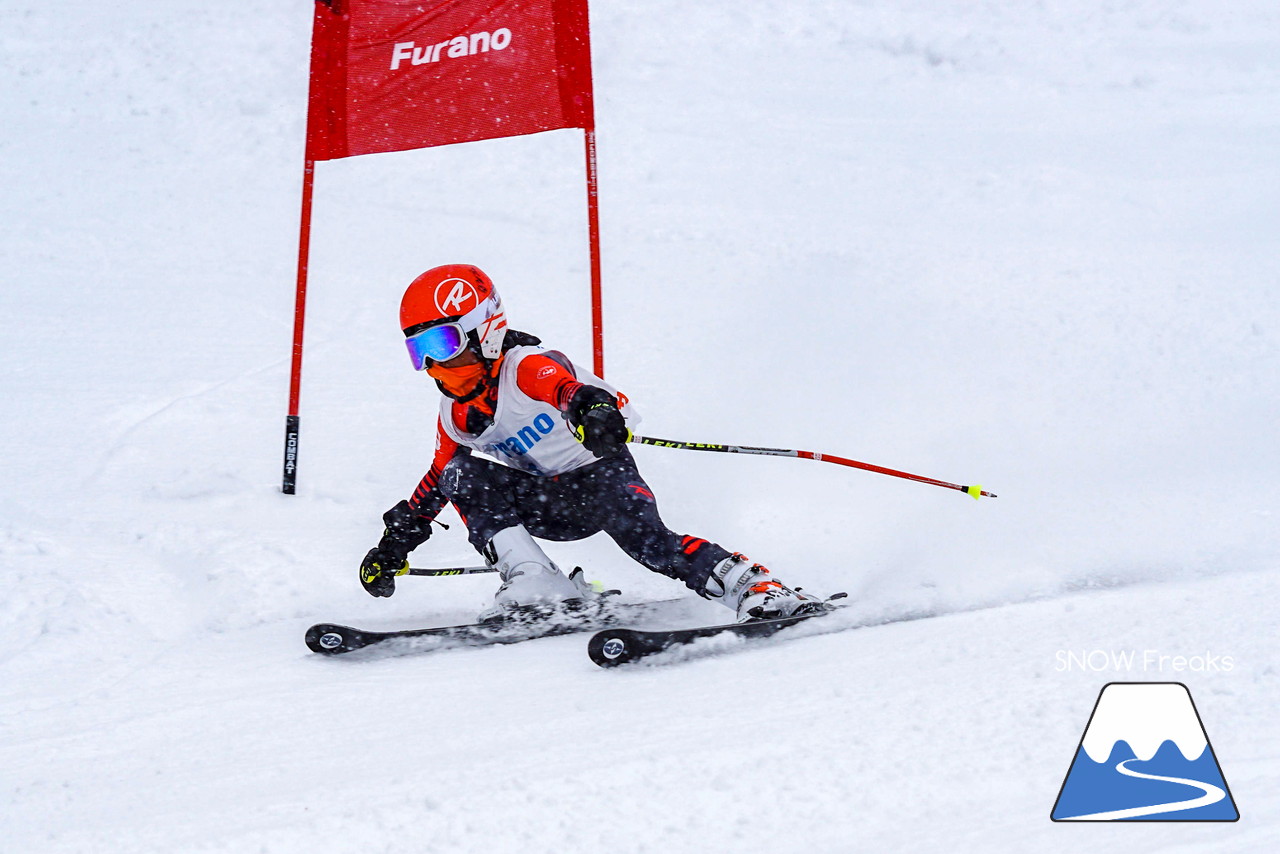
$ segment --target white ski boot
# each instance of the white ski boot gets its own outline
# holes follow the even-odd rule
[[[702,595],[736,610],[738,622],[785,617],[803,613],[823,610],[825,606],[821,599],[787,587],[771,577],[768,569],[739,554],[735,554],[715,565],[707,581]]]
[[[485,551],[486,559],[497,568],[503,583],[495,594],[493,605],[481,612],[478,619],[482,622],[502,617],[520,606],[543,604],[552,605],[574,599],[584,599],[593,592],[578,571],[574,573],[575,578],[569,578],[554,564],[523,526],[517,525],[501,531],[494,535]]]

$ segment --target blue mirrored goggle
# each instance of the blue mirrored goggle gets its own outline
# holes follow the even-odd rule
[[[466,349],[468,342],[467,335],[459,323],[448,323],[430,327],[406,338],[405,342],[415,369],[421,371],[435,363],[447,361],[458,356]]]

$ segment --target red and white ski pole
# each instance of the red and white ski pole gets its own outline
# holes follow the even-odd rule
[[[665,448],[801,458],[837,464],[964,492],[976,500],[982,497],[997,498],[996,494],[983,490],[980,484],[969,486],[956,484],[833,455],[807,451],[718,444],[696,443],[667,440],[635,435],[628,440],[633,443]]]

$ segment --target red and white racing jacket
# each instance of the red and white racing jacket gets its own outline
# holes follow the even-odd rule
[[[618,398],[620,410],[630,426],[640,421],[625,397],[599,377],[577,366],[561,353],[533,346],[516,346],[505,352],[497,370],[496,399],[491,394],[485,399],[463,405],[447,397],[442,399],[435,456],[430,470],[424,477],[408,503],[421,517],[434,518],[446,501],[437,488],[443,469],[457,453],[480,452],[508,466],[537,476],[557,476],[595,462],[597,458],[578,441],[563,414],[582,385],[601,387]],[[474,419],[473,407],[493,420],[478,435],[467,431],[469,414]]]

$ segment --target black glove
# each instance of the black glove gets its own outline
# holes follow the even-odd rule
[[[365,590],[375,597],[389,597],[395,593],[395,576],[406,572],[408,568],[407,554],[428,539],[431,533],[430,520],[416,514],[410,507],[407,501],[401,501],[383,515],[383,520],[386,527],[378,546],[367,553],[360,566],[360,578]]]
[[[584,385],[574,396],[566,413],[579,441],[599,459],[617,454],[630,439],[632,435],[618,407],[616,399],[609,393],[597,387]]]
[[[408,566],[407,556],[390,549],[374,548],[367,553],[360,566],[360,579],[365,591],[376,597],[389,597],[395,593],[395,576],[407,570]]]

